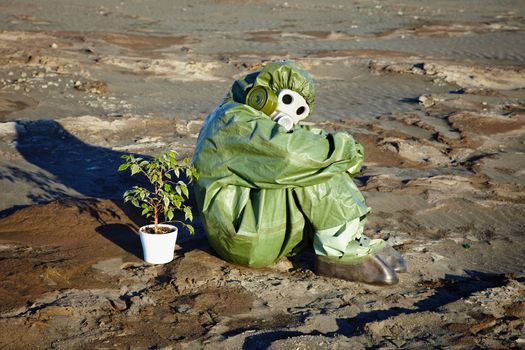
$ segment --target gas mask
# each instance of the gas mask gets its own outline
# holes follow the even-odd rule
[[[283,127],[288,131],[292,129],[294,125],[298,124],[302,120],[306,118],[310,112],[309,106],[304,98],[298,93],[292,90],[286,89],[280,90],[277,95],[271,90],[264,86],[256,86],[250,90],[246,98],[246,104],[254,108],[263,112]]]

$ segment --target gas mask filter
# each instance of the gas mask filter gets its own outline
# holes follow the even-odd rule
[[[246,104],[264,113],[269,116],[288,131],[292,129],[298,122],[306,118],[310,114],[310,109],[305,99],[298,93],[292,90],[286,89],[280,90],[277,95],[271,90],[264,86],[256,86],[250,90],[246,98]]]

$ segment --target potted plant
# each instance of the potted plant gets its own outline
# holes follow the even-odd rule
[[[197,176],[196,170],[187,158],[177,162],[177,153],[172,150],[148,160],[130,155],[123,155],[124,163],[119,166],[118,170],[123,171],[130,169],[131,175],[142,174],[148,181],[148,187],[135,186],[123,194],[124,202],[130,202],[134,206],[142,209],[141,215],[147,218],[153,218],[153,224],[142,226],[139,230],[145,261],[152,264],[164,264],[173,260],[178,228],[170,223],[179,223],[188,230],[191,235],[195,232],[191,224],[174,219],[176,212],[184,213],[184,220],[191,222],[193,219],[191,207],[184,203],[189,197],[188,187],[186,182],[180,179],[180,175],[185,175],[190,184]],[[159,221],[164,217],[164,222]]]

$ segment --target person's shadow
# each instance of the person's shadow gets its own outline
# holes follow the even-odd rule
[[[135,228],[122,224],[107,224],[99,220],[100,216],[94,204],[99,199],[107,199],[113,201],[138,227],[147,223],[138,213],[138,209],[123,203],[122,198],[123,193],[134,185],[146,185],[145,181],[137,183],[141,178],[135,175],[132,179],[129,171],[123,172],[118,172],[118,166],[124,162],[121,156],[127,153],[87,144],[68,132],[58,123],[52,120],[39,120],[35,121],[17,121],[17,133],[16,148],[26,161],[46,171],[35,173],[13,166],[5,168],[0,174],[0,178],[16,181],[20,180],[39,187],[39,195],[27,194],[34,203],[44,203],[56,199],[64,199],[71,200],[97,218],[101,224],[96,230],[101,235],[137,257],[142,258],[142,251],[139,237]],[[57,183],[75,191],[87,200],[78,200],[56,186]],[[2,212],[3,217],[19,207],[15,207]],[[139,155],[145,159],[149,156]],[[51,177],[44,172],[50,173]]]

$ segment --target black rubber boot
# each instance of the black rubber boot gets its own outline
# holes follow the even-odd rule
[[[398,278],[395,271],[383,260],[378,255],[370,255],[358,261],[350,262],[346,262],[341,260],[336,257],[316,256],[316,273],[323,276],[339,278],[350,281],[359,282],[376,285],[392,285],[398,283]]]
[[[389,245],[387,245],[381,250],[374,254],[385,262],[393,269],[398,273],[403,273],[407,272],[407,265],[405,260],[399,252]]]

